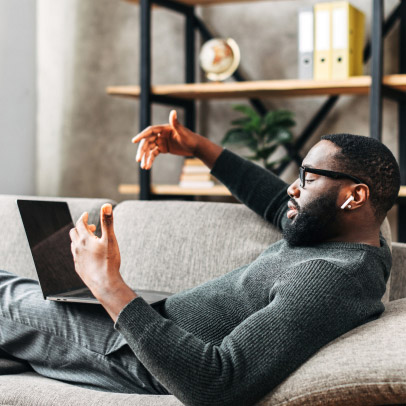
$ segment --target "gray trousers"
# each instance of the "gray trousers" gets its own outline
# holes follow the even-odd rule
[[[113,321],[101,305],[72,303],[62,303],[44,300],[38,282],[0,270],[0,349],[17,358],[27,361],[37,373],[44,376],[91,389],[113,392],[147,394],[168,394],[165,388],[159,384],[140,362],[131,350],[122,336],[114,328]]]

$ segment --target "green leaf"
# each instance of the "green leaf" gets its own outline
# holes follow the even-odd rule
[[[247,132],[242,129],[235,128],[228,131],[224,137],[221,142],[222,145],[231,144],[248,147],[248,148],[256,150],[257,146],[257,141],[253,138],[251,134]]]
[[[271,154],[272,155],[275,152],[279,145],[277,144],[275,144],[258,150],[257,154],[260,159],[262,159],[267,160]]]
[[[258,159],[257,155],[252,155],[254,156],[243,156],[247,159],[252,160],[258,160]]]
[[[244,105],[233,105],[232,108],[237,111],[239,111],[252,119],[256,119],[257,118],[261,119],[261,117],[255,110],[248,106]]]
[[[259,134],[261,130],[262,122],[261,117],[255,117],[245,124],[243,126],[244,130],[248,132],[253,132],[257,134]]]
[[[279,144],[285,144],[291,142],[293,138],[293,135],[290,130],[280,127],[276,127],[274,130],[267,134],[266,138],[265,136],[266,142],[275,142]]]
[[[284,131],[280,131],[277,136],[276,139],[279,143],[283,144],[291,142],[293,138],[293,134],[288,130]]]
[[[272,111],[268,112],[264,119],[265,123],[266,126],[271,128],[275,126],[282,127],[291,127],[295,125],[296,123],[293,119],[293,112],[292,112],[285,110],[274,110],[276,111]]]
[[[243,118],[241,118],[231,121],[231,124],[236,126],[243,125],[251,121],[251,118],[247,117]]]

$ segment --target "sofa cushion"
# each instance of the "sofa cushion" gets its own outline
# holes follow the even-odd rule
[[[267,247],[281,238],[280,232],[271,224],[242,204],[220,203],[167,201],[126,201],[119,204],[114,211],[114,222],[122,259],[121,273],[128,284],[134,288],[161,290],[175,292],[195,286],[253,261]],[[386,218],[380,230],[391,247],[391,235],[388,221]],[[389,296],[389,280],[383,301],[387,303]]]
[[[15,406],[27,406],[31,405],[50,406],[64,406],[68,405],[81,406],[181,406],[182,404],[178,399],[173,396],[158,395],[154,396],[150,395],[134,395],[104,392],[86,389],[46,378],[41,377],[34,373],[24,373],[11,376],[0,376],[0,405]]]
[[[404,344],[406,339],[406,298],[387,303],[386,310],[379,319],[367,323],[354,329],[325,346],[292,374],[268,396],[260,402],[260,406],[277,405],[321,405],[325,406],[340,405],[365,405],[406,404],[406,348]]]
[[[321,406],[339,406],[398,404],[406,404],[406,349],[405,343],[406,320],[406,299],[388,303],[387,309],[379,319],[365,324],[338,338],[320,350],[269,394],[258,403],[259,406],[300,406],[304,405]],[[69,404],[80,406],[179,406],[183,404],[173,396],[128,395],[95,391],[81,388],[45,378],[32,373],[25,373],[13,376],[0,376],[0,404],[6,404],[10,406],[37,404],[44,406],[59,406],[69,400]]]
[[[74,223],[84,211],[89,211],[89,223],[93,222],[99,224],[99,213],[100,207],[105,203],[110,201],[114,206],[115,202],[107,199],[64,198],[22,196],[4,195],[0,195],[0,217],[1,221],[0,234],[0,269],[15,273],[21,276],[37,279],[33,261],[19,212],[16,203],[16,199],[44,200],[67,201]]]

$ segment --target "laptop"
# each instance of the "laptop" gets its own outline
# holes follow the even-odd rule
[[[71,243],[69,232],[74,226],[67,202],[28,200],[18,199],[17,203],[32,255],[44,299],[57,301],[100,304],[75,271],[73,256],[71,252]],[[133,291],[150,304],[157,304],[173,294],[166,292],[141,289]]]

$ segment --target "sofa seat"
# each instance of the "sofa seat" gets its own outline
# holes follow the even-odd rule
[[[384,313],[379,319],[363,325],[351,331],[325,346],[292,374],[272,392],[259,402],[258,406],[281,406],[318,405],[322,406],[406,404],[406,319],[406,299],[399,299],[388,304]],[[88,406],[177,406],[183,404],[173,396],[163,396],[135,395],[101,392],[82,388],[41,377],[32,371],[20,374],[0,376],[0,405],[24,405],[59,406],[63,405]]]

